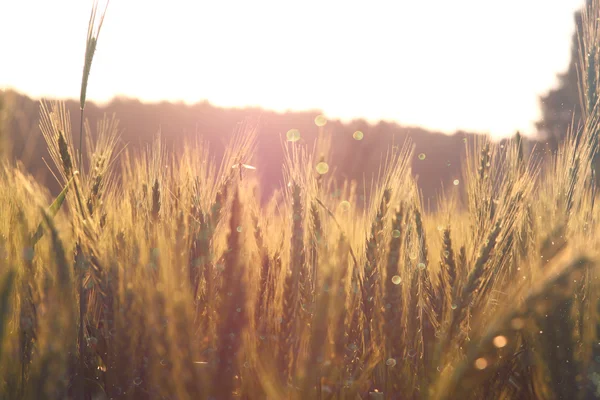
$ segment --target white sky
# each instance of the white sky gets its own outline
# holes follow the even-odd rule
[[[511,136],[517,128],[530,134],[539,115],[539,96],[557,83],[556,74],[565,70],[569,60],[574,11],[584,4],[584,0],[513,0],[493,1],[471,0],[344,0],[168,0],[111,0],[94,60],[88,90],[88,100],[107,101],[117,94],[152,101],[167,99],[192,103],[206,99],[218,106],[256,105],[273,110],[321,109],[329,118],[387,120],[449,132],[459,129]],[[49,96],[78,98],[91,0],[1,0],[0,5],[0,88],[13,88],[35,97]]]

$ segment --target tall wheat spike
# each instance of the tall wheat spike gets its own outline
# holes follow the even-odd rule
[[[233,194],[229,227],[230,231],[228,237],[227,249],[223,274],[223,280],[226,284],[227,293],[221,293],[221,312],[222,318],[218,328],[219,342],[218,365],[213,378],[219,382],[214,387],[216,398],[228,399],[233,397],[235,386],[234,377],[238,369],[237,357],[242,343],[243,330],[247,324],[247,307],[245,283],[242,273],[243,269],[241,237],[240,233],[242,208],[237,188]]]

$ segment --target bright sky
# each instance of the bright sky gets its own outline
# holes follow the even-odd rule
[[[511,0],[495,1],[469,0],[366,0],[204,0],[111,0],[101,33],[88,88],[88,100],[107,101],[117,94],[152,101],[167,99],[192,103],[206,99],[218,106],[256,105],[277,111],[319,109],[329,118],[387,120],[449,132],[459,129],[511,136],[516,129],[531,133],[540,114],[538,96],[557,84],[556,75],[567,68],[574,25],[573,14],[585,0]],[[91,0],[0,0],[0,88],[12,88],[35,97],[46,96],[78,98]]]

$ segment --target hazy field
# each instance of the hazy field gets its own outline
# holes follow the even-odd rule
[[[427,212],[410,164],[421,156],[410,142],[391,144],[376,178],[360,192],[358,182],[341,179],[331,158],[332,136],[321,131],[313,148],[301,142],[293,131],[284,138],[283,182],[268,201],[260,201],[260,182],[253,167],[259,135],[253,125],[240,125],[220,159],[214,159],[205,142],[186,143],[182,152],[167,151],[160,137],[144,151],[120,150],[118,120],[107,117],[94,127],[73,125],[63,102],[41,102],[40,125],[51,159],[47,161],[63,191],[56,199],[18,164],[3,160],[0,170],[0,398],[7,399],[490,399],[600,399],[599,249],[597,193],[598,81],[600,57],[599,4],[596,0],[590,14],[584,14],[581,79],[585,124],[571,131],[556,153],[543,158],[525,153],[520,136],[500,145],[483,137],[466,141],[462,173],[438,200],[434,212]],[[88,75],[99,28],[91,22],[85,61]],[[87,77],[85,69],[80,106],[84,109]]]

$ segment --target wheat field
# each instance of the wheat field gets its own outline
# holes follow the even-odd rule
[[[40,102],[40,127],[52,159],[46,161],[64,190],[55,199],[19,165],[3,161],[0,170],[0,399],[581,399],[600,398],[600,281],[598,274],[600,212],[597,207],[599,110],[600,2],[596,0],[585,12],[580,54],[581,97],[586,121],[572,128],[556,154],[526,153],[519,135],[503,145],[484,137],[467,143],[462,177],[440,195],[434,212],[425,208],[410,166],[414,149],[410,142],[391,146],[381,161],[380,174],[361,191],[357,182],[338,179],[328,163],[333,137],[323,132],[312,149],[284,135],[284,182],[269,200],[260,199],[260,183],[251,169],[259,134],[253,125],[240,124],[222,159],[214,160],[206,142],[188,143],[181,154],[167,150],[158,135],[154,144],[139,152],[120,145],[118,119],[107,116],[94,127],[84,123],[73,133],[71,118],[61,101]],[[87,84],[99,30],[95,6],[90,20],[81,93],[81,112],[84,116]]]

